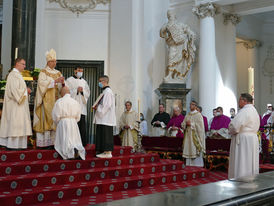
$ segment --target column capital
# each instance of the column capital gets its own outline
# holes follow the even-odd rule
[[[200,4],[193,7],[192,12],[200,19],[207,17],[213,17],[221,12],[219,12],[219,7],[217,5],[210,2],[205,4]]]
[[[248,49],[253,49],[261,46],[263,44],[258,40],[254,40],[255,39],[251,40],[245,40],[237,42],[238,43],[242,43],[245,48]]]
[[[239,15],[230,13],[223,13],[224,23],[226,26],[229,22],[229,21],[234,25],[238,24],[239,22],[240,24],[241,18]]]

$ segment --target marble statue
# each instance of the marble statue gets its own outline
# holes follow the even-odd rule
[[[195,39],[195,35],[193,31],[188,26],[177,21],[175,14],[170,11],[167,12],[168,22],[160,29],[160,37],[165,38],[168,49],[168,63],[167,67],[168,73],[166,77],[164,78],[164,82],[169,83],[185,83],[186,76],[190,68],[194,61],[196,48],[194,43]]]

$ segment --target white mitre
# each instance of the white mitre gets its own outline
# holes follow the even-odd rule
[[[56,51],[54,49],[50,49],[50,51],[47,51],[46,54],[46,61],[48,62],[49,61],[56,60]]]

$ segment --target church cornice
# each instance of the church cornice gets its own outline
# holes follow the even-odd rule
[[[100,4],[105,4],[103,5],[110,3],[111,0],[49,0],[50,3],[55,2],[59,4],[62,8],[69,10],[72,12],[77,14],[78,16],[81,12],[81,14],[89,10],[96,8],[97,5]]]
[[[253,40],[249,40],[237,41],[237,44],[243,44],[243,46],[247,49],[253,49],[257,47],[259,47],[263,44],[258,40],[251,39]]]

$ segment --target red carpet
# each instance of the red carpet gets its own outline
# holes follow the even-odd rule
[[[260,164],[260,173],[266,172],[274,170],[274,164],[271,164],[267,163],[265,164]]]
[[[44,204],[40,204],[45,206],[48,205],[92,205],[105,202],[109,202],[114,200],[125,199],[127,198],[139,196],[151,194],[159,192],[163,192],[171,190],[174,190],[191,186],[194,186],[207,183],[219,181],[227,179],[227,173],[225,172],[210,172],[208,177],[198,179],[194,180],[184,181],[174,183],[158,185],[156,186],[143,187],[138,189],[126,190],[115,192],[97,195],[93,195],[80,198],[76,198],[67,200],[61,202],[56,200],[57,201],[49,203]]]
[[[94,144],[87,149],[87,157],[85,161],[79,160],[62,160],[54,150],[37,150],[15,151],[0,151],[0,199],[1,205],[37,205],[38,203],[47,205],[52,204],[58,204],[65,205],[75,201],[86,201],[86,204],[103,202],[118,199],[168,190],[220,180],[225,177],[217,175],[208,178],[208,170],[203,168],[191,167],[185,167],[183,162],[175,160],[161,160],[157,154],[131,154],[131,147],[115,147],[113,154],[114,157],[110,159],[103,159],[95,158]]]

